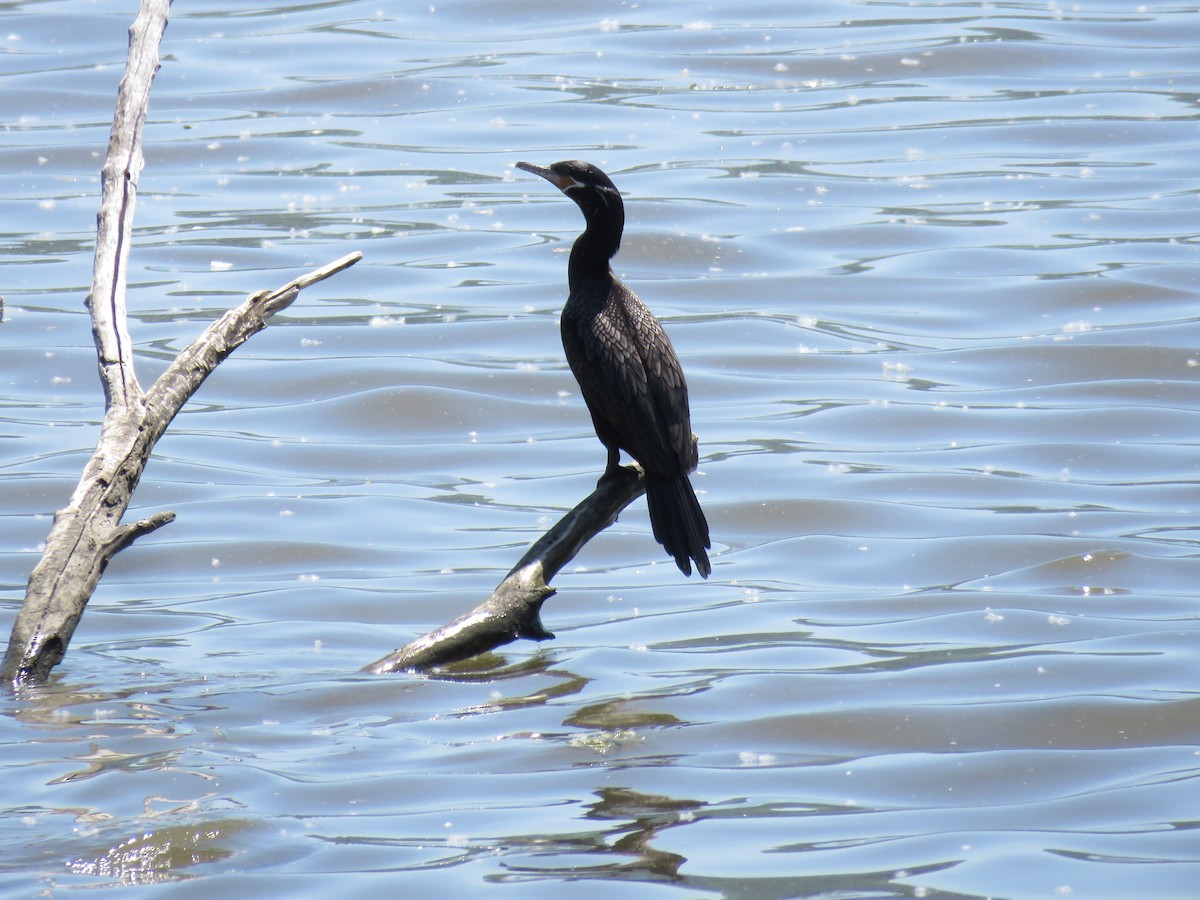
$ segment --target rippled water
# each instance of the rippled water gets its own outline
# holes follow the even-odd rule
[[[12,896],[149,883],[175,895],[361,896],[403,888],[413,896],[634,897],[1182,897],[1200,894],[1198,527],[1200,516],[1200,325],[1197,310],[1199,16],[1194,7],[1156,3],[605,3],[182,3],[174,6],[148,122],[129,301],[143,384],[212,319],[244,297],[357,249],[365,261],[317,287],[221,366],[159,444],[133,511],[177,510],[180,518],[115,559],[50,685],[1,700],[0,891]],[[96,439],[101,402],[85,309],[102,158],[134,3],[9,3],[0,32],[0,294],[0,625],[6,633],[53,511],[64,504]],[[604,166],[626,194],[629,226],[617,267],[667,324],[689,375],[714,552],[711,581],[684,580],[654,542],[640,501],[560,575],[543,617],[557,641],[516,645],[443,677],[369,677],[359,668],[481,601],[534,537],[589,490],[604,461],[557,341],[567,250],[582,221],[572,203],[512,165],[575,157]]]

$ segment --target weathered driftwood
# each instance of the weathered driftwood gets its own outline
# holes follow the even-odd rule
[[[15,621],[3,665],[2,677],[11,684],[41,681],[62,658],[87,603],[110,559],[137,538],[175,520],[174,512],[160,512],[129,525],[120,523],[155,445],[177,413],[222,360],[253,335],[265,328],[274,314],[292,304],[302,288],[315,283],[357,262],[362,254],[354,253],[301,277],[276,290],[258,292],[217,321],[178,355],[146,394],[141,393],[129,363],[114,380],[122,385],[126,402],[108,404],[97,448],[67,506],[56,514],[44,554],[30,576],[25,599]]]
[[[159,64],[159,46],[167,21],[170,0],[144,0],[131,32],[126,70],[121,82],[103,175],[92,288],[88,301],[106,407],[97,448],[67,506],[56,514],[44,554],[30,576],[25,599],[15,621],[0,675],[10,685],[41,681],[62,658],[81,615],[110,559],[134,540],[174,520],[174,513],[160,512],[129,525],[120,523],[154,446],[176,414],[218,364],[238,346],[266,326],[271,316],[292,303],[300,290],[358,261],[362,254],[351,254],[273,291],[260,291],[216,322],[178,356],[147,393],[137,382],[125,303],[127,266],[138,180],[143,165],[141,134],[147,111],[150,86]]]
[[[126,529],[118,525],[129,498],[122,502],[119,494],[140,476],[140,467],[126,468],[121,465],[137,437],[145,412],[144,396],[136,380],[125,311],[127,265],[138,179],[144,163],[140,139],[148,107],[150,87],[159,66],[159,47],[169,13],[169,0],[145,0],[132,27],[125,72],[120,84],[106,159],[102,170],[103,192],[98,218],[92,289],[88,301],[106,406],[100,441],[67,508],[57,513],[45,554],[32,574],[23,607],[17,617],[3,665],[3,676],[7,681],[40,680],[61,658],[83,608],[109,559],[132,540],[170,520],[162,515]]]
[[[539,641],[555,637],[542,624],[539,613],[543,602],[556,592],[547,584],[579,551],[591,538],[614,522],[621,511],[645,491],[641,469],[634,466],[618,470],[619,476],[602,478],[595,491],[568,513],[532,546],[486,600],[469,613],[413,641],[386,657],[366,667],[364,671],[383,674],[406,670],[423,671],[465,659],[521,638]]]

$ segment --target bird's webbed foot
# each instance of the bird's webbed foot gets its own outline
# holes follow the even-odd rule
[[[625,480],[638,478],[638,471],[632,467],[620,465],[620,451],[611,449],[609,451],[605,470],[597,481],[597,487],[613,479]]]
[[[618,465],[606,469],[597,482],[598,487],[614,479],[622,481],[626,480],[635,481],[639,478],[639,473],[637,469],[631,466],[626,466]]]

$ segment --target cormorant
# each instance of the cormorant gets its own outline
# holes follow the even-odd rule
[[[639,298],[612,271],[610,261],[619,248],[625,222],[622,198],[607,174],[583,161],[562,161],[546,168],[519,161],[516,167],[549,180],[577,204],[585,217],[586,227],[573,244],[568,265],[569,295],[561,315],[561,333],[568,363],[582,391],[598,437],[609,453],[603,478],[616,475],[622,448],[641,465],[645,473],[647,503],[654,537],[674,559],[685,576],[691,574],[693,560],[700,575],[706,579],[712,570],[706,551],[711,546],[708,525],[688,478],[698,463],[697,441],[691,430],[687,387],[679,359],[661,324]]]

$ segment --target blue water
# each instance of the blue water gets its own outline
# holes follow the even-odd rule
[[[115,558],[50,684],[0,699],[0,893],[15,897],[127,888],[179,896],[425,896],[773,898],[1195,897],[1200,883],[1200,617],[1200,316],[1198,310],[1200,14],[1185,5],[1112,3],[372,3],[180,3],[172,11],[147,127],[128,295],[139,377],[145,385],[214,318],[250,295],[358,249],[359,265],[311,289],[216,371],[158,444],[130,516],[171,509],[179,518]],[[96,441],[103,408],[86,308],[101,166],[135,3],[11,3],[0,29],[0,622],[6,634],[54,512],[65,504]],[[446,674],[375,677],[360,668],[478,604],[535,538],[590,490],[605,461],[558,343],[567,251],[582,222],[575,205],[513,164],[566,158],[600,164],[624,191],[629,225],[616,268],[665,322],[688,374],[702,461],[695,483],[713,529],[713,578],[684,580],[654,541],[640,500],[561,572],[542,616],[556,641],[515,644]]]

